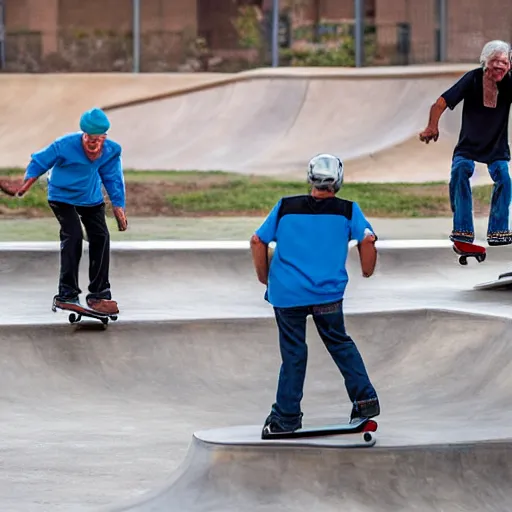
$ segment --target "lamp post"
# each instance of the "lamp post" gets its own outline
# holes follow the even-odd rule
[[[272,15],[272,67],[279,67],[279,0],[273,0]]]
[[[133,73],[140,73],[140,0],[133,0]]]
[[[363,65],[364,55],[364,0],[355,0],[354,4],[355,16],[355,63],[356,67],[360,67]]]

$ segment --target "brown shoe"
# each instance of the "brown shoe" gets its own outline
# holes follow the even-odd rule
[[[112,315],[113,314],[118,314],[119,312],[118,306],[116,301],[104,299],[88,299],[87,301],[89,308],[99,313],[104,314]]]

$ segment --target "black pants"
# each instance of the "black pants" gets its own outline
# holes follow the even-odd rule
[[[61,246],[60,259],[60,272],[58,290],[58,297],[63,300],[76,299],[81,292],[79,285],[79,267],[82,253],[83,237],[81,220],[85,228],[89,242],[89,293],[86,298],[111,299],[111,295],[109,279],[110,251],[110,235],[106,224],[105,211],[105,203],[91,207],[75,206],[65,203],[49,201],[49,204],[60,225],[60,236]]]

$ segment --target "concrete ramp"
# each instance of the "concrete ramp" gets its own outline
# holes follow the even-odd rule
[[[220,170],[254,174],[297,176],[303,178],[305,166],[313,155],[320,152],[331,152],[339,155],[347,162],[346,181],[413,181],[448,180],[452,150],[458,136],[461,108],[446,113],[442,121],[442,137],[436,144],[425,145],[418,140],[418,133],[426,126],[431,104],[470,67],[455,66],[436,68],[386,68],[352,72],[341,70],[327,72],[321,69],[271,71],[263,70],[243,74],[229,81],[193,91],[110,109],[113,126],[110,134],[124,146],[124,162],[127,167],[141,169]],[[489,181],[486,171],[479,165],[475,180]]]
[[[31,153],[41,148],[66,133],[79,130],[79,119],[84,110],[94,107],[105,107],[112,104],[125,103],[203,84],[215,82],[220,80],[225,76],[217,73],[164,73],[149,74],[115,73],[29,74],[9,74],[0,74],[0,110],[2,114],[0,121],[0,167],[25,167],[30,160]]]
[[[191,452],[180,473],[167,490],[157,494],[138,504],[115,509],[116,511],[153,512],[222,510],[226,512],[253,511],[261,512],[284,511],[309,511],[330,512],[344,510],[356,512],[379,511],[390,512],[416,510],[424,512],[457,512],[461,510],[508,511],[512,497],[509,481],[512,477],[511,448],[509,443],[498,442],[422,447],[407,447],[398,450],[372,449],[349,450],[314,447],[296,450],[279,447],[265,450],[252,447],[236,450],[208,446],[195,438]]]
[[[204,431],[262,424],[273,400],[280,361],[273,318],[132,323],[121,322],[104,331],[93,326],[76,330],[68,325],[2,326],[0,337],[0,401],[2,405],[0,487],[0,509],[12,511],[59,511],[120,510],[164,512],[293,510],[297,512],[351,510],[356,512],[410,510],[446,511],[473,510],[507,511],[511,500],[512,376],[512,319],[427,309],[386,313],[347,314],[347,329],[357,342],[383,404],[376,447],[352,450],[321,446],[302,447],[231,446],[205,441]],[[350,410],[343,382],[310,321],[309,326],[309,366],[303,403],[305,424],[331,423],[346,418]]]
[[[418,142],[418,133],[426,124],[431,103],[473,65],[448,65],[369,68],[294,68],[260,69],[234,74],[197,73],[145,74],[111,74],[7,75],[0,78],[0,107],[3,111],[0,126],[0,167],[26,167],[31,153],[64,134],[77,129],[79,116],[86,109],[95,106],[105,107],[112,119],[111,137],[122,143],[125,167],[139,169],[220,170],[252,174],[304,178],[304,168],[313,154],[326,151],[339,154],[346,163],[346,181],[378,182],[448,180],[451,156],[460,125],[461,108],[446,113],[441,122],[442,135],[438,143],[426,145]],[[478,164],[473,183],[491,183],[485,167]]]

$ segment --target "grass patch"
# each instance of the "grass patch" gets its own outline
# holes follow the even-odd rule
[[[130,217],[183,216],[265,216],[282,196],[308,193],[308,186],[304,182],[266,177],[247,176],[219,171],[208,172],[194,171],[140,171],[126,170],[125,175],[127,194],[127,210]],[[451,216],[447,183],[441,182],[424,183],[345,183],[338,197],[358,202],[366,215],[373,217],[400,217],[407,218]],[[14,199],[0,194],[0,217],[37,217],[51,215],[46,196],[46,180],[43,176],[24,198]],[[488,212],[491,194],[491,185],[473,187],[474,214],[485,216]],[[20,177],[24,172],[19,169],[0,170],[0,176]]]

